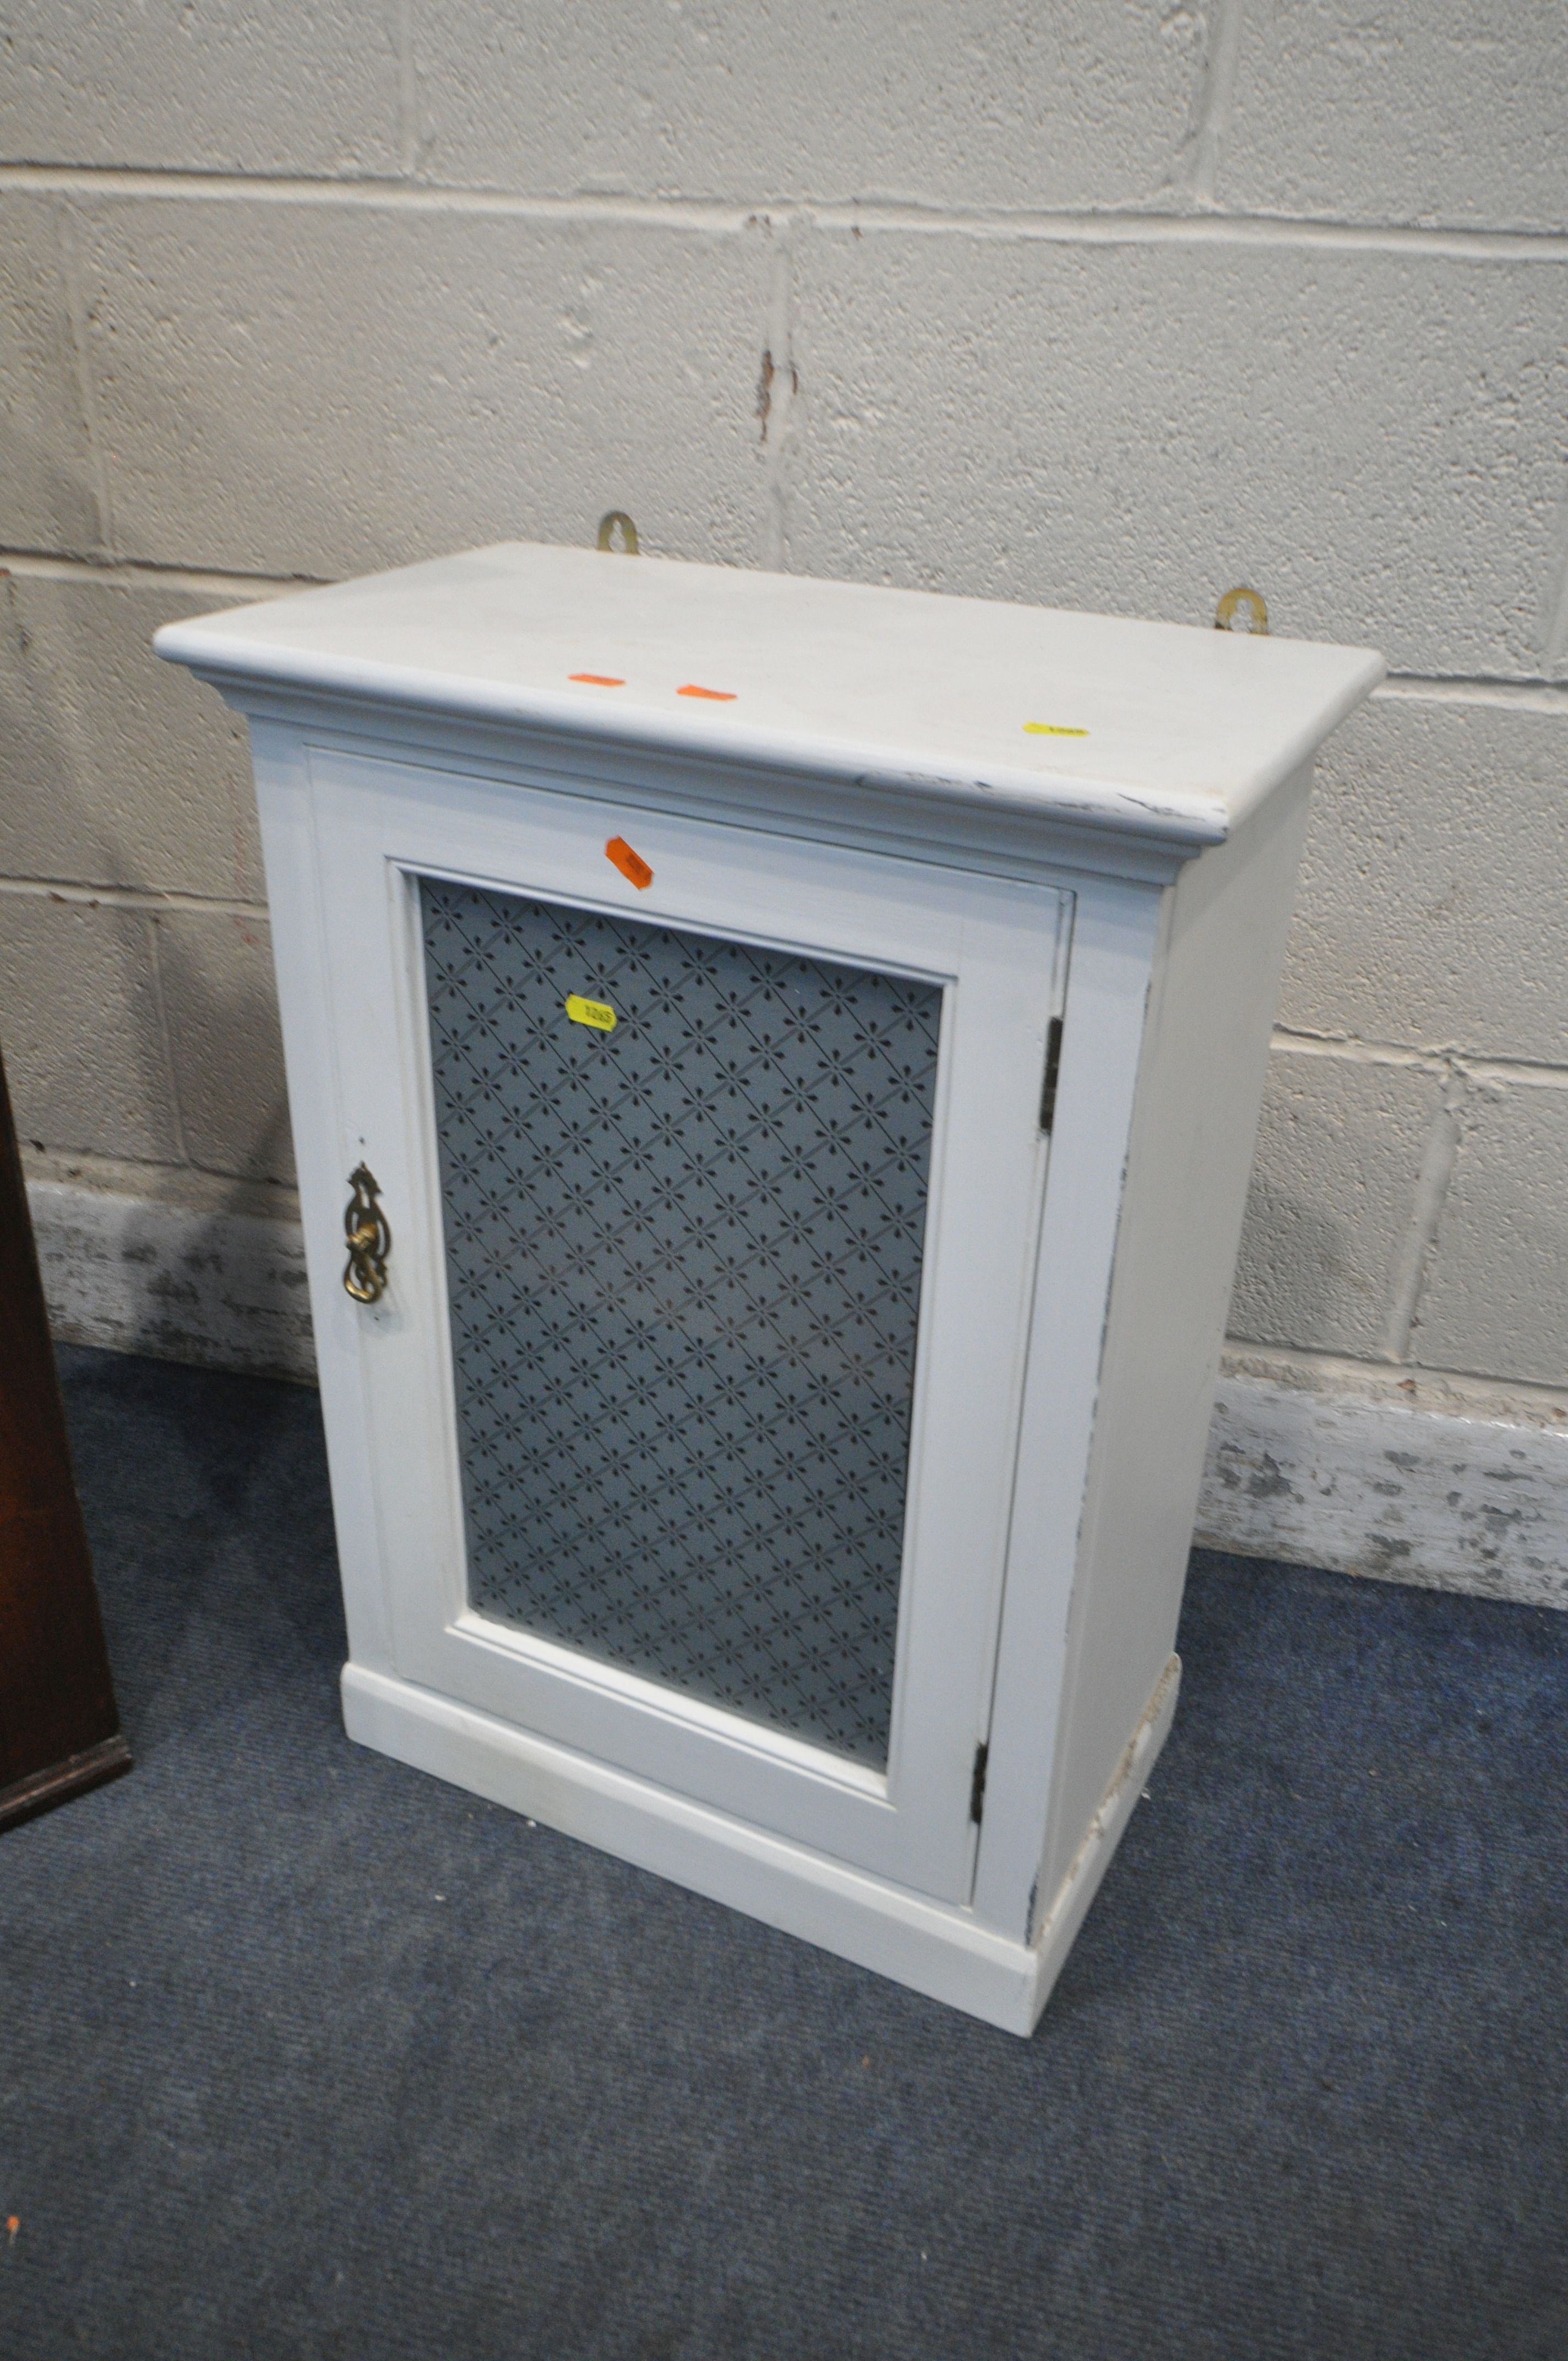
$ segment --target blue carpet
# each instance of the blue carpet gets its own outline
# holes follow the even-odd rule
[[[127,1779],[0,1839],[0,2347],[6,2359],[393,2361],[957,2361],[989,2356],[1562,2361],[1568,2349],[1568,1617],[1200,1555],[1180,1635],[1187,1676],[1175,1731],[1034,2041],[1020,2043],[345,1741],[334,1686],[343,1650],[317,1401],[289,1388],[80,1352],[64,1356],[72,1430],[136,1772]]]

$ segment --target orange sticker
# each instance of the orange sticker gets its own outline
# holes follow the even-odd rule
[[[622,837],[616,836],[608,840],[605,847],[606,855],[622,874],[639,890],[646,890],[653,881],[653,871]]]
[[[615,676],[602,675],[580,671],[568,676],[572,682],[596,686],[615,686],[626,685],[624,679]]]
[[[707,687],[695,685],[687,685],[680,687],[676,693],[682,696],[715,701],[735,701],[736,693],[717,691]]]

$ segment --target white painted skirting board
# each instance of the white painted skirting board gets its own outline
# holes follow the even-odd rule
[[[1568,1607],[1568,1397],[1346,1362],[1241,1348],[1229,1357],[1219,1389],[1198,1518],[1197,1540],[1214,1548],[1515,1601]],[[171,1175],[156,1195],[49,1174],[31,1179],[29,1192],[51,1320],[60,1340],[307,1380],[314,1371],[302,1243],[286,1194]]]
[[[1568,1409],[1532,1390],[1524,1398],[1475,1381],[1272,1356],[1247,1356],[1251,1367],[1228,1367],[1219,1383],[1195,1537],[1205,1545],[1387,1580],[1568,1609]]]
[[[297,1216],[280,1218],[256,1209],[276,1195],[293,1212],[292,1193],[172,1176],[167,1186],[179,1197],[133,1193],[37,1174],[28,1180],[29,1202],[51,1326],[58,1340],[191,1363],[314,1381],[315,1367],[302,1235]]]

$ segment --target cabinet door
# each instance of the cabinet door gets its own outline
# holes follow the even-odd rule
[[[1045,1150],[1038,1109],[1068,906],[1055,891],[624,805],[315,751],[311,759],[331,990],[343,1176],[367,1163],[392,1233],[388,1293],[351,1328],[397,1670],[407,1678],[773,1831],[948,1901],[967,1898],[972,1863],[971,1776],[989,1708]],[[342,1203],[308,1208],[314,1249],[342,1258]],[[652,878],[639,887],[606,854],[613,839],[631,847]]]

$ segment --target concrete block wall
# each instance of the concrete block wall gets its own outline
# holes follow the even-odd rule
[[[39,1179],[245,1215],[287,1212],[288,1132],[243,745],[217,702],[147,654],[162,618],[502,536],[587,543],[604,509],[627,508],[656,552],[1206,622],[1233,582],[1263,590],[1277,631],[1380,645],[1393,677],[1324,763],[1287,972],[1234,1319],[1234,1366],[1260,1382],[1506,1401],[1541,1423],[1568,1403],[1568,221],[1558,113],[1568,73],[1568,15],[1429,0],[398,0],[14,4],[0,73],[0,377],[4,381],[0,1031]]]

